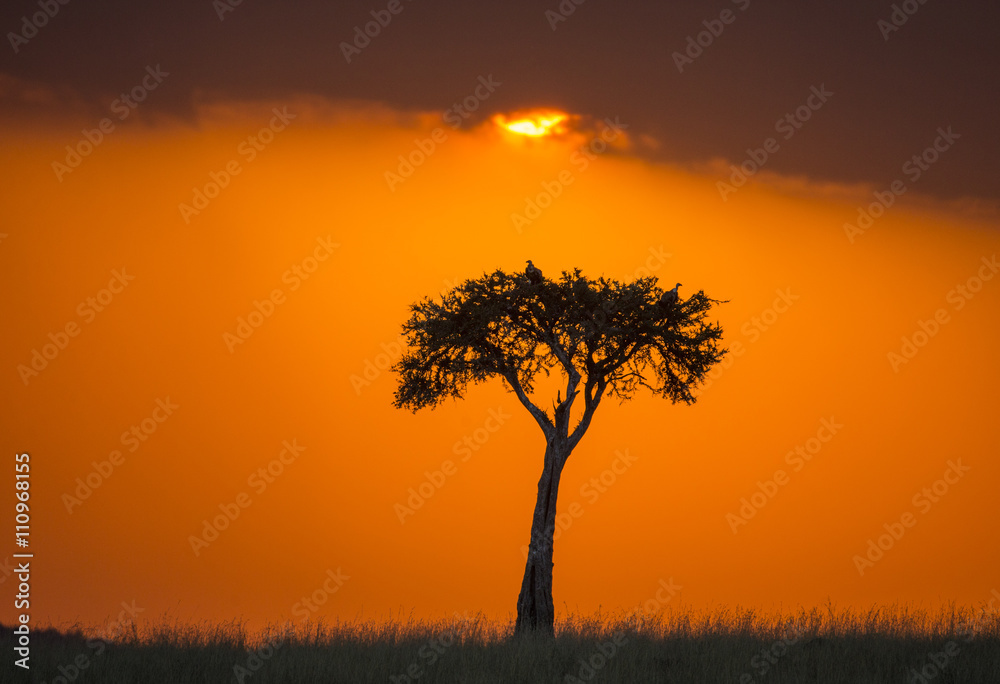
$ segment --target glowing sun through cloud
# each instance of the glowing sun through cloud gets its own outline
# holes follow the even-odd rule
[[[498,114],[493,117],[493,121],[499,126],[514,133],[531,137],[539,137],[562,133],[566,131],[564,124],[569,118],[568,114],[556,111],[543,111],[523,115],[519,115],[509,119],[504,115]]]

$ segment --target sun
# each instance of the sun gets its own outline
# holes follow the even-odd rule
[[[557,111],[546,110],[524,114],[517,114],[509,118],[505,115],[501,114],[494,115],[493,120],[496,125],[516,134],[532,137],[540,137],[562,133],[566,131],[564,124],[569,118],[568,114]]]

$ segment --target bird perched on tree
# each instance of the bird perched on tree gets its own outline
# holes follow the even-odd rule
[[[667,309],[676,305],[679,300],[678,288],[683,285],[681,283],[677,283],[674,288],[665,292],[661,297],[657,303],[661,308]]]
[[[531,260],[525,261],[528,265],[525,272],[529,280],[533,284],[539,284],[543,282],[543,275],[541,270],[534,266]]]

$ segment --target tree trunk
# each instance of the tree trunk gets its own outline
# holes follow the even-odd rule
[[[558,488],[562,469],[568,455],[558,444],[550,442],[546,448],[543,472],[538,484],[537,498],[533,517],[527,562],[517,605],[517,615],[514,634],[536,632],[554,637],[554,607],[552,595],[553,560],[553,546]]]

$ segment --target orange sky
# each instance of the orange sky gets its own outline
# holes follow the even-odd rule
[[[398,113],[376,105],[302,100],[205,105],[195,126],[142,119],[120,125],[60,181],[51,167],[95,120],[85,117],[39,126],[10,123],[0,153],[0,262],[4,284],[0,424],[5,454],[28,451],[32,459],[33,620],[94,623],[119,614],[123,602],[188,619],[382,616],[400,611],[424,618],[477,609],[504,618],[514,610],[544,445],[536,424],[498,381],[472,389],[464,401],[414,415],[391,407],[396,378],[385,367],[410,303],[493,269],[519,270],[530,257],[549,277],[578,266],[590,277],[658,276],[662,284],[730,301],[717,311],[733,353],[693,407],[641,396],[626,405],[605,401],[562,477],[554,588],[557,611],[630,608],[654,596],[661,580],[673,580],[685,605],[798,605],[987,600],[1000,583],[995,497],[1000,478],[996,427],[1000,280],[988,266],[1000,248],[997,217],[919,196],[919,181],[852,244],[843,228],[880,188],[839,186],[761,173],[723,202],[715,183],[729,176],[725,161],[685,169],[644,161],[641,150],[656,143],[628,130],[590,160],[579,152],[603,127],[581,118],[570,135],[537,139],[511,136],[488,122],[471,131],[454,131],[435,114]],[[909,512],[912,525],[862,576],[854,557]],[[197,215],[179,209],[230,163],[239,171]],[[780,468],[776,494],[734,533],[731,520]],[[528,225],[513,225],[527,198],[559,185],[558,196]],[[191,543],[222,506],[240,514],[208,545]],[[442,485],[401,523],[398,512],[429,474]],[[421,144],[427,158],[401,183],[385,179]],[[53,338],[64,346],[35,375],[22,370]],[[892,360],[923,323],[932,332],[904,363]],[[921,494],[961,461],[945,492]],[[87,477],[100,484],[84,499],[70,501]],[[325,600],[313,613],[300,602],[316,590]],[[240,317],[260,323],[238,344]],[[13,620],[11,603],[2,602],[0,621]],[[793,453],[822,444],[809,461]]]

